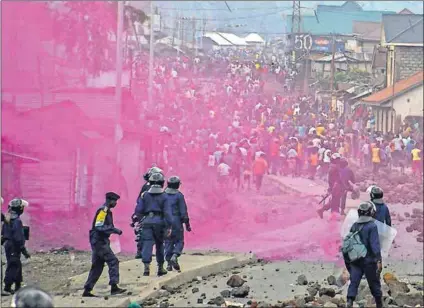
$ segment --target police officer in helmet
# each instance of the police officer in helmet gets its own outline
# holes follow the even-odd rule
[[[338,153],[334,153],[331,157],[331,161],[328,173],[328,194],[331,194],[331,198],[329,202],[322,207],[321,209],[317,210],[318,215],[322,218],[324,211],[331,210],[332,213],[338,213],[340,206],[343,192],[340,174],[340,167],[341,155]]]
[[[172,231],[170,236],[165,241],[165,258],[168,263],[167,270],[170,271],[174,270],[180,271],[180,266],[178,262],[178,258],[182,253],[184,246],[184,229],[183,225],[185,223],[186,231],[191,232],[191,228],[184,195],[179,190],[181,182],[178,176],[171,176],[167,182],[167,188],[165,189],[166,197],[166,211],[170,213],[172,218]]]
[[[390,212],[388,206],[384,203],[383,198],[384,194],[382,189],[381,188],[377,186],[373,186],[370,192],[370,196],[371,202],[375,203],[376,211],[374,218],[379,221],[389,226],[391,226],[392,225]]]
[[[353,303],[357,295],[359,286],[363,275],[365,274],[371,293],[375,300],[377,308],[382,308],[382,294],[380,280],[380,274],[382,270],[382,262],[381,249],[377,227],[373,220],[373,216],[375,215],[375,205],[371,202],[367,201],[360,204],[358,210],[359,219],[352,225],[350,232],[354,232],[359,231],[359,236],[363,244],[366,248],[367,252],[365,257],[352,262],[349,259],[349,255],[343,254],[346,266],[350,274],[350,283],[347,295],[347,307],[353,307]]]
[[[2,244],[4,246],[7,264],[4,279],[4,290],[5,294],[12,293],[12,294],[20,289],[23,280],[22,273],[21,255],[24,255],[27,259],[31,257],[25,246],[26,237],[25,239],[24,227],[20,217],[23,213],[26,206],[28,206],[28,202],[22,199],[13,199],[8,205],[8,213],[5,215],[1,233],[2,237]],[[13,283],[15,287],[13,291],[12,289]]]
[[[169,214],[165,212],[165,205],[166,197],[163,190],[165,180],[163,175],[160,173],[155,173],[150,176],[149,181],[151,185],[148,191],[143,193],[137,204],[135,214],[138,220],[141,220],[142,261],[144,264],[144,276],[150,276],[150,264],[152,260],[153,247],[155,244],[156,250],[156,259],[158,266],[158,277],[167,274],[167,272],[164,268],[164,244],[165,234],[167,237],[170,233],[171,220]]]
[[[143,175],[144,180],[146,181],[142,187],[137,198],[137,203],[143,193],[149,190],[151,184],[149,181],[150,176],[155,173],[159,173],[163,174],[163,170],[155,166],[151,168]],[[136,229],[135,233],[136,233],[137,240],[137,252],[135,258],[137,259],[141,259],[142,243],[140,239],[139,234],[137,234],[138,231]],[[131,226],[134,227],[137,222],[137,218],[135,214],[131,217],[132,221],[132,222]]]
[[[92,251],[92,264],[89,275],[84,287],[83,297],[96,297],[91,292],[103,272],[105,262],[109,268],[109,284],[111,287],[111,295],[123,294],[126,290],[118,287],[119,279],[119,261],[111,249],[109,237],[113,234],[121,235],[122,231],[114,227],[112,211],[111,210],[116,206],[120,196],[113,192],[109,192],[105,195],[106,199],[105,202],[96,212],[89,235],[90,243]]]

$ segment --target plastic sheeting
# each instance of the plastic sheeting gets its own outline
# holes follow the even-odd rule
[[[381,221],[374,220],[374,222],[377,226],[378,229],[382,256],[384,258],[388,257],[389,252],[395,238],[397,234],[397,230],[387,225],[380,222]],[[357,220],[359,218],[357,211],[352,209],[348,213],[345,219],[341,228],[341,235],[343,239],[349,232],[352,226]]]

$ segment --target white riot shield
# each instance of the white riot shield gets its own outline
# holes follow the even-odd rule
[[[383,258],[388,258],[389,251],[397,234],[397,230],[379,221],[375,220],[373,221],[377,226],[378,230],[381,249],[381,253]],[[348,213],[345,219],[341,228],[341,235],[343,239],[349,232],[352,226],[358,219],[358,215],[357,210],[351,209]]]

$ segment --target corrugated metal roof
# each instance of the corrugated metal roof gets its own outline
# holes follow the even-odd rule
[[[204,37],[206,37],[210,39],[218,45],[221,46],[229,46],[233,45],[232,43],[228,41],[220,35],[217,33],[212,32],[209,32],[205,33]]]
[[[392,97],[393,95],[396,96],[411,88],[423,83],[424,71],[422,71],[417,73],[406,79],[404,79],[396,83],[393,91],[393,87],[387,87],[382,90],[375,93],[368,97],[363,99],[362,102],[368,103],[377,104],[383,103]]]
[[[383,16],[382,23],[383,23],[385,38],[386,43],[409,44],[423,44],[423,15],[415,14],[396,14],[394,15],[387,15]]]
[[[341,53],[335,53],[335,62],[357,61],[360,62],[371,62],[372,60],[372,54],[366,53],[345,54]],[[330,55],[314,60],[317,62],[328,62],[332,61],[332,55]]]
[[[249,43],[265,43],[264,39],[259,35],[255,33],[251,33],[245,37],[244,40]]]
[[[247,45],[246,41],[242,38],[237,36],[237,35],[231,33],[227,33],[219,32],[217,33],[222,36],[225,39],[231,43],[236,46],[247,46]]]

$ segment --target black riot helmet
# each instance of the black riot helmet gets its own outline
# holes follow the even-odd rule
[[[162,187],[164,186],[165,179],[163,175],[164,174],[158,173],[153,173],[149,178],[149,182],[151,186],[156,185]]]
[[[8,205],[9,212],[13,212],[18,215],[19,215],[23,214],[24,210],[25,207],[28,206],[28,202],[25,200],[17,198],[11,200]]]
[[[179,177],[177,176],[172,176],[168,179],[167,184],[168,188],[177,189],[179,189],[181,182]]]
[[[381,200],[382,199],[384,194],[382,189],[381,188],[377,186],[373,186],[371,189],[370,194],[371,201],[377,200]]]
[[[376,212],[376,208],[374,203],[370,201],[365,201],[360,204],[358,208],[358,215],[361,216],[365,216],[372,217],[374,216]]]
[[[148,170],[143,176],[143,177],[145,181],[149,181],[149,179],[152,174],[159,173],[163,173],[162,169],[161,169],[157,167],[153,167],[149,169]]]

